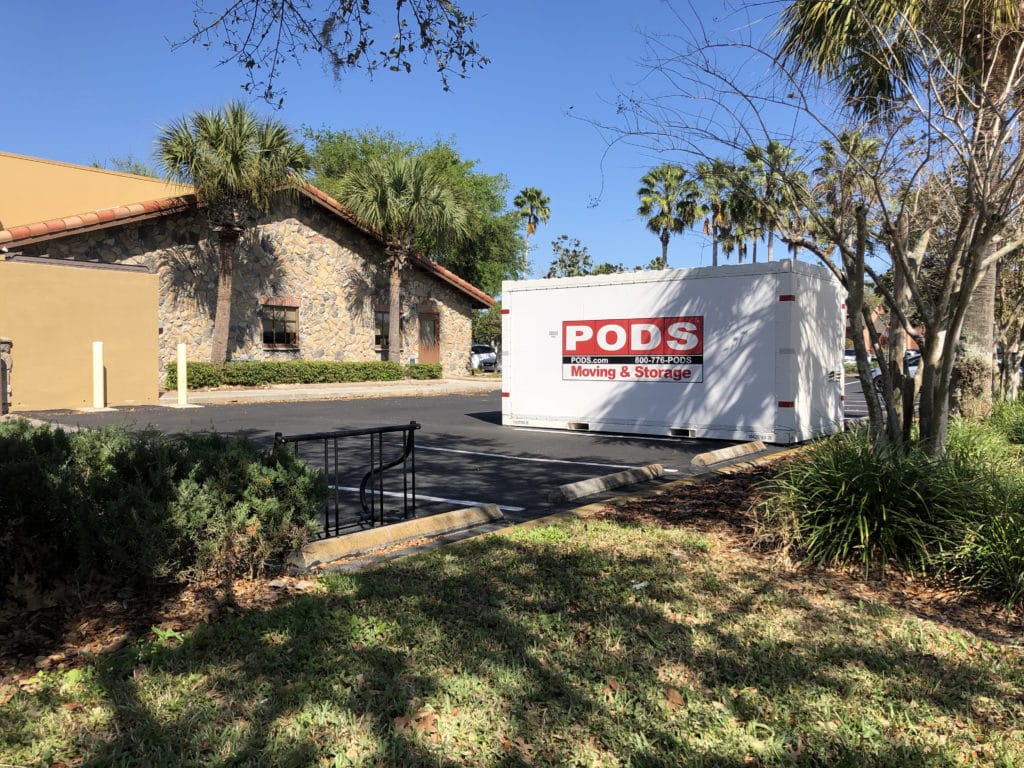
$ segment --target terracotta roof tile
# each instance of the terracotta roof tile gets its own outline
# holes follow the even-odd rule
[[[195,195],[184,195],[94,211],[22,226],[18,226],[5,230],[0,230],[0,243],[12,243],[29,239],[38,240],[68,234],[72,234],[76,231],[103,224],[121,221],[127,221],[141,216],[174,212],[195,204]]]

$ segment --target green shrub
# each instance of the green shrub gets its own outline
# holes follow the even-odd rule
[[[400,380],[405,377],[406,371],[400,363],[389,361],[348,362],[340,361],[238,361],[219,364],[189,362],[187,366],[188,389],[224,386],[263,386],[276,384],[337,383]],[[177,386],[177,363],[170,363],[167,368],[166,387],[171,390]]]
[[[417,379],[442,379],[442,368],[440,364],[417,363],[407,364],[405,370],[406,378]]]
[[[72,546],[73,534],[67,523],[75,508],[76,491],[73,472],[69,472],[72,450],[68,435],[61,430],[52,430],[48,427],[32,427],[28,421],[18,420],[0,423],[0,593],[13,577],[31,574],[42,580],[73,566]]]
[[[951,557],[946,558],[946,571],[968,585],[992,595],[1011,606],[1024,600],[1024,465],[1021,461],[1022,452],[1016,439],[1017,419],[1024,413],[1024,409],[1007,408],[1003,404],[996,406],[991,417],[983,423],[958,420],[952,422],[947,443],[947,458],[962,474],[976,512],[967,525],[957,532],[957,545]]]
[[[992,427],[1010,443],[1017,445],[1024,445],[1024,400],[1018,400],[1014,402],[1000,402],[995,404],[988,422]]]
[[[222,366],[216,364],[201,362],[187,362],[187,385],[189,389],[217,387],[223,385]],[[177,362],[168,363],[165,385],[168,389],[177,389]]]
[[[761,508],[757,527],[760,540],[806,561],[823,564],[861,563],[866,571],[893,561],[916,573],[955,579],[1013,604],[1024,598],[1024,474],[1017,452],[991,424],[954,420],[950,424],[946,455],[937,460],[929,458],[917,445],[901,451],[872,444],[865,432],[839,436],[818,442],[802,455],[782,466],[776,477],[766,483],[769,499]]]
[[[210,433],[171,438],[152,430],[134,434],[117,427],[67,434],[17,421],[0,426],[0,591],[16,576],[30,575],[37,580],[106,574],[125,583],[145,584],[168,578],[201,578],[207,576],[256,575],[284,558],[288,552],[306,541],[315,528],[327,489],[322,475],[306,466],[290,452],[264,452],[247,440]]]
[[[926,570],[932,545],[942,537],[943,525],[956,503],[955,490],[931,483],[936,471],[932,462],[919,450],[904,452],[874,446],[864,431],[821,441],[800,458],[786,464],[767,485],[771,496],[762,513],[762,528],[770,529],[778,544],[793,551],[802,559],[822,564],[861,563],[867,572],[873,566],[883,567],[892,559],[917,572]]]

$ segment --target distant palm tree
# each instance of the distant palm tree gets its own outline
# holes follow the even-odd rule
[[[547,224],[550,216],[550,200],[539,188],[529,187],[522,189],[514,199],[513,204],[518,210],[520,217],[526,221],[526,247],[525,260],[529,271],[529,237],[535,233],[539,223]]]
[[[748,147],[744,154],[748,164],[749,180],[754,202],[754,214],[758,235],[766,238],[768,262],[773,260],[774,234],[780,223],[791,219],[798,209],[797,197],[792,190],[805,187],[808,180],[806,174],[793,168],[800,159],[792,148],[784,146],[779,141],[771,140],[763,147],[755,145]]]
[[[703,224],[703,233],[712,238],[712,266],[718,266],[718,257],[719,243],[724,240],[728,246],[727,253],[731,252],[732,232],[727,203],[735,175],[733,167],[723,160],[716,159],[710,162],[700,161],[695,166],[696,175],[705,201],[706,217]]]
[[[691,228],[707,210],[700,202],[700,188],[694,179],[688,178],[686,170],[675,164],[664,164],[651,170],[640,179],[642,185],[637,192],[640,202],[638,214],[646,218],[647,227],[658,236],[662,246],[660,269],[667,269],[667,252],[671,235],[681,233],[687,228]]]
[[[290,129],[274,119],[261,120],[240,102],[232,102],[219,111],[195,114],[179,119],[161,130],[157,140],[157,157],[169,179],[193,185],[215,235],[218,260],[218,282],[211,355],[211,362],[221,363],[227,360],[231,313],[231,297],[235,256],[237,245],[251,215],[268,211],[275,194],[283,190],[295,189],[302,183],[301,172],[309,167],[309,157],[301,144],[293,139]]]
[[[398,360],[401,352],[401,287],[402,271],[415,252],[414,243],[420,236],[436,236],[439,240],[456,241],[468,234],[469,209],[467,203],[459,198],[437,168],[421,155],[407,156],[393,153],[357,166],[340,181],[337,190],[337,198],[359,221],[378,232],[384,240],[384,254],[389,270],[389,318],[387,360]]]

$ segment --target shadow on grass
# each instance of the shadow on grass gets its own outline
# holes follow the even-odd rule
[[[199,627],[180,640],[144,643],[97,660],[94,670],[101,705],[113,709],[113,722],[69,736],[68,747],[88,765],[310,765],[493,766],[619,764],[647,766],[718,765],[955,765],[956,753],[938,746],[945,720],[956,733],[976,729],[981,739],[1024,705],[1020,678],[1004,682],[980,659],[926,650],[938,640],[834,602],[818,604],[750,565],[723,567],[692,534],[593,523],[484,538],[356,575],[329,577],[327,594],[302,596],[290,604]],[[990,722],[978,713],[979,698],[1000,703]],[[23,740],[32,738],[32,720],[25,718],[18,730]],[[60,711],[60,696],[45,705]],[[935,727],[935,741],[920,736]]]

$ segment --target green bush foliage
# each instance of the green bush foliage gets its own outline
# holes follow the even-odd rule
[[[1024,599],[1024,476],[1019,453],[993,424],[955,420],[951,422],[946,455],[936,461],[916,447],[903,451],[873,445],[864,431],[825,439],[785,465],[765,486],[770,498],[761,507],[758,525],[760,540],[801,560],[821,564],[861,564],[868,572],[894,562],[914,573],[950,579],[987,592],[1012,605]]]
[[[225,386],[262,386],[274,384],[334,383],[401,380],[407,375],[407,369],[397,362],[387,361],[349,362],[337,361],[238,361],[219,364],[192,362],[187,363],[188,388],[192,389]],[[165,385],[169,390],[177,387],[177,362],[168,363]],[[440,369],[438,365],[438,376],[417,376],[414,378],[440,378]]]
[[[864,433],[850,433],[816,444],[802,457],[785,465],[769,484],[771,499],[764,511],[764,522],[775,531],[785,546],[794,548],[802,559],[822,564],[861,562],[866,570],[894,560],[916,571],[925,571],[930,547],[939,536],[950,505],[956,503],[955,490],[928,482],[935,470],[922,451],[904,453],[875,446]]]
[[[407,378],[416,379],[442,379],[442,368],[440,364],[417,363],[409,364],[405,367],[405,373]]]
[[[1014,402],[999,402],[994,405],[992,414],[988,421],[997,432],[1011,444],[1024,446],[1024,399],[1019,399]]]
[[[71,433],[16,421],[0,425],[0,591],[15,578],[28,577],[40,582],[103,573],[126,583],[145,584],[168,579],[198,579],[210,576],[256,576],[306,541],[314,530],[326,492],[324,479],[289,452],[264,452],[247,440],[208,433],[171,438],[153,430],[133,434],[117,427]]]

